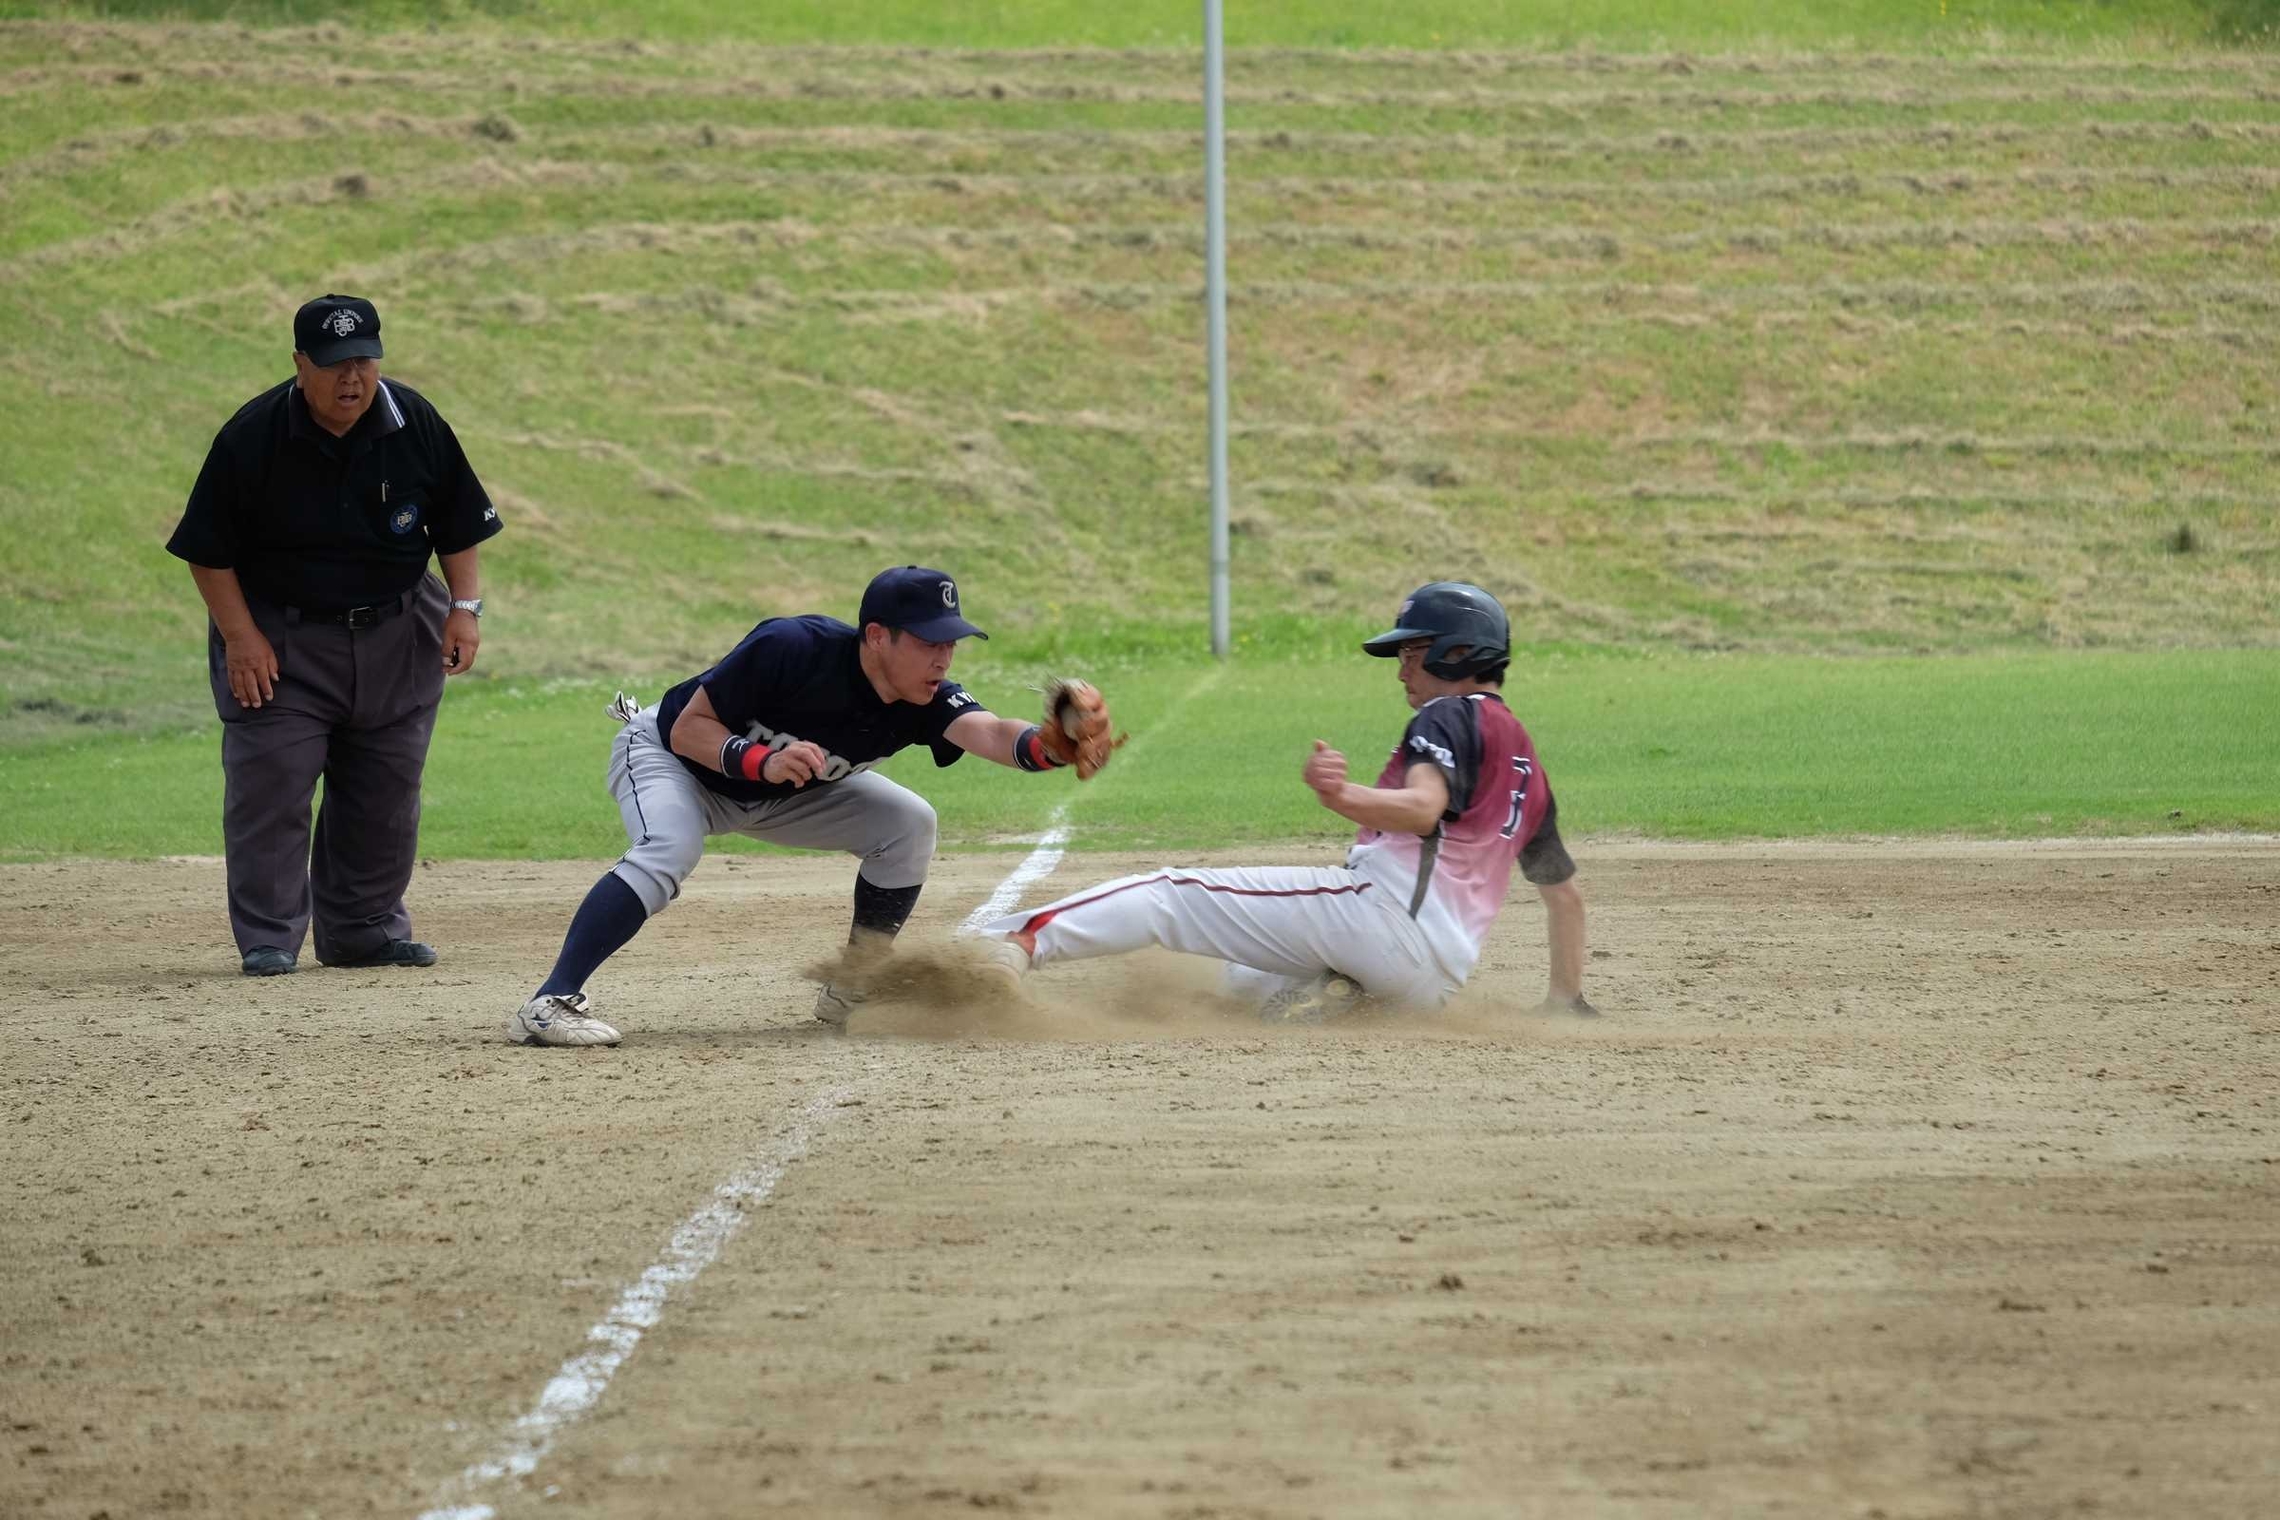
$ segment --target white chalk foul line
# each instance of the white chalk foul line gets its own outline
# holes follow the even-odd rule
[[[1061,858],[1071,831],[1065,820],[1071,804],[1065,801],[1056,806],[1048,820],[1048,827],[1033,851],[955,931],[961,935],[975,935],[984,924],[1010,911],[1017,905],[1028,886],[1052,872]]]
[[[497,1455],[469,1467],[446,1491],[452,1500],[425,1511],[419,1520],[493,1520],[496,1510],[479,1496],[497,1483],[518,1481],[534,1470],[564,1430],[595,1407],[614,1376],[661,1317],[669,1295],[702,1274],[746,1222],[746,1209],[764,1200],[782,1178],[788,1165],[804,1154],[813,1128],[846,1098],[850,1089],[840,1087],[813,1100],[771,1151],[745,1167],[717,1187],[710,1201],[680,1224],[660,1256],[588,1332],[589,1348],[565,1363],[541,1392],[535,1407],[512,1423]]]
[[[445,1488],[448,1498],[422,1513],[418,1520],[495,1520],[496,1508],[479,1497],[498,1483],[518,1482],[535,1470],[562,1433],[594,1407],[647,1330],[659,1322],[670,1293],[696,1280],[745,1224],[747,1208],[767,1198],[790,1163],[804,1155],[812,1130],[849,1095],[842,1086],[810,1102],[774,1150],[721,1183],[710,1201],[679,1225],[659,1258],[587,1334],[592,1347],[567,1361],[542,1391],[535,1407],[513,1422],[497,1455],[471,1466]],[[957,931],[968,934],[1016,905],[1027,887],[1056,868],[1071,831],[1066,820],[1073,798],[1055,806],[1039,844]],[[1173,705],[1158,727],[1220,678],[1215,667]]]

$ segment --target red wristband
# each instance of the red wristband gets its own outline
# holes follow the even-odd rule
[[[768,746],[754,744],[740,737],[731,735],[723,743],[719,769],[726,775],[756,782],[763,779],[762,768],[771,751]]]
[[[1040,772],[1058,768],[1061,764],[1043,746],[1040,726],[1031,725],[1015,739],[1013,759],[1017,767],[1025,771]]]

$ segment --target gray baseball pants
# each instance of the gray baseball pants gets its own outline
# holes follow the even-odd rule
[[[257,709],[241,708],[229,689],[224,641],[209,623],[209,679],[221,723],[228,910],[239,952],[265,945],[297,955],[313,924],[317,959],[329,963],[357,960],[411,934],[403,896],[416,862],[422,772],[444,684],[441,629],[449,598],[441,581],[429,574],[398,603],[403,609],[368,629],[305,621],[293,609],[248,598],[249,609],[278,659],[274,698]],[[312,830],[311,803],[320,776],[325,788]]]
[[[607,781],[632,844],[611,870],[639,896],[651,918],[666,909],[701,859],[709,836],[734,833],[794,848],[843,851],[861,859],[860,874],[878,888],[910,887],[924,882],[938,836],[935,809],[916,793],[874,772],[857,771],[836,782],[816,782],[780,800],[747,804],[726,798],[701,784],[661,740],[652,709],[641,711],[623,725],[612,745]]]

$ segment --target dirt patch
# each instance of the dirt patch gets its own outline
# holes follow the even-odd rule
[[[1443,1015],[1340,1030],[1251,1025],[1214,998],[1207,966],[1161,955],[1048,969],[1012,1004],[912,981],[832,1038],[807,1018],[810,967],[843,937],[847,862],[717,858],[591,989],[626,1046],[568,1053],[506,1047],[497,1026],[547,965],[593,866],[493,864],[423,868],[413,909],[445,957],[432,971],[236,976],[215,861],[0,867],[0,983],[10,1058],[0,1113],[0,1510],[12,1514],[419,1513],[486,1459],[691,1212],[813,1110],[807,1147],[702,1279],[677,1294],[586,1419],[565,1428],[525,1486],[491,1483],[484,1503],[594,1515],[986,1509],[1071,1514],[1510,1514],[2254,1512],[2280,1456],[2269,1415],[2280,1356],[2280,902],[2270,842],[2191,844],[1586,849],[1597,1023],[1540,1021],[1542,918],[1516,899],[1470,992]],[[924,956],[1010,870],[1011,855],[943,859],[909,941]],[[1077,856],[1032,896],[1155,861]]]

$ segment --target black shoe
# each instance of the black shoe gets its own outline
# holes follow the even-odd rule
[[[406,940],[392,940],[370,954],[356,959],[331,963],[341,969],[361,969],[387,967],[422,968],[435,965],[439,957],[433,947],[424,943]]]
[[[247,976],[263,977],[290,974],[296,969],[296,956],[275,947],[258,946],[245,951],[242,958],[242,973]]]

